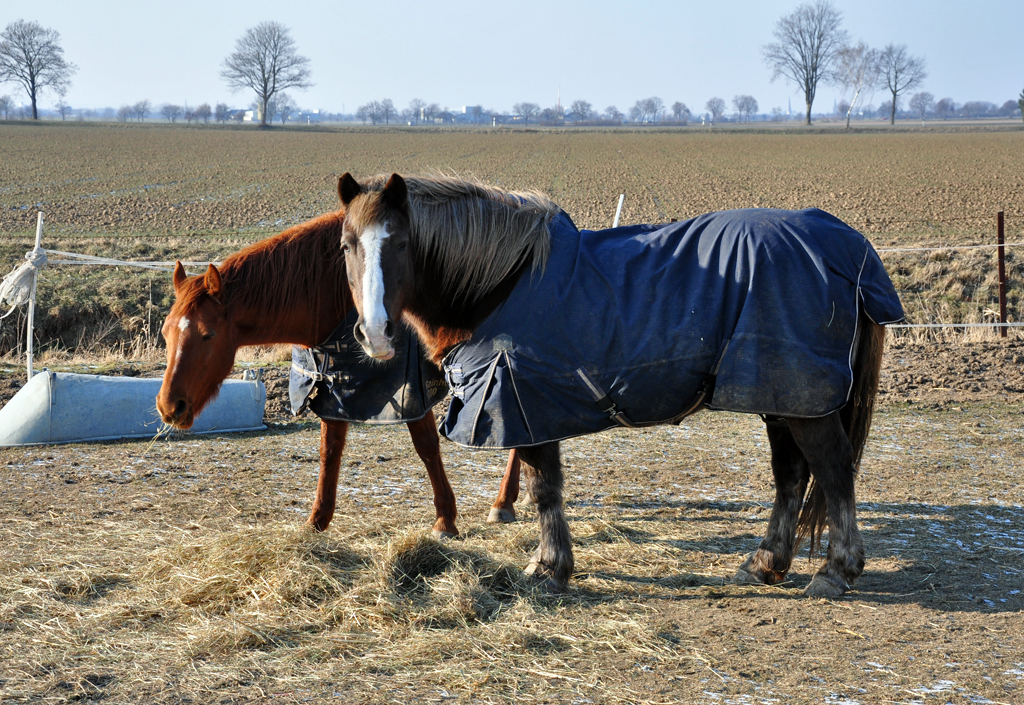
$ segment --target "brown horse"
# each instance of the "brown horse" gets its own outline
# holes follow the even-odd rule
[[[339,246],[345,214],[343,210],[326,214],[254,244],[227,258],[219,268],[211,264],[204,275],[188,277],[182,265],[177,262],[173,276],[176,300],[161,330],[167,345],[168,365],[156,403],[164,422],[186,430],[217,391],[233,367],[236,352],[241,346],[289,343],[313,348],[325,340],[351,310],[352,302],[347,284],[346,265]],[[422,419],[407,423],[414,447],[427,469],[433,490],[436,518],[432,533],[437,537],[457,536],[455,497],[444,470],[433,412],[429,411]],[[334,515],[339,471],[349,423],[321,418],[320,467],[315,499],[307,523],[321,532],[326,529]],[[512,453],[489,522],[515,521],[514,503],[518,497],[519,461]]]
[[[518,437],[541,440],[517,447],[540,523],[540,544],[526,569],[543,587],[564,590],[575,568],[569,530],[563,511],[563,479],[558,439],[602,429],[591,429],[556,435],[527,413],[524,393],[543,394],[551,385],[585,383],[568,390],[575,400],[559,418],[544,405],[533,405],[535,415],[555,426],[567,418],[597,413],[604,426],[636,426],[614,402],[612,371],[606,374],[607,393],[580,365],[538,374],[538,330],[569,346],[586,331],[583,319],[596,319],[600,330],[591,347],[652,344],[646,333],[636,340],[634,328],[598,312],[603,298],[627,289],[641,302],[658,300],[655,279],[603,277],[582,305],[559,310],[552,293],[565,294],[580,280],[545,271],[555,253],[552,223],[565,215],[540,193],[514,193],[448,178],[373,177],[361,183],[345,173],[338,188],[347,214],[342,241],[355,305],[360,315],[354,334],[370,357],[385,358],[391,353],[392,320],[411,322],[433,359],[453,378],[478,376],[461,389],[484,396],[462,403],[473,425],[466,445],[485,445],[497,428],[523,430]],[[705,355],[708,365],[690,373],[706,375],[698,394],[672,387],[658,375],[643,381],[657,386],[627,411],[634,420],[646,413],[645,404],[671,404],[672,412],[644,423],[676,422],[703,406],[764,414],[777,493],[765,538],[738,570],[734,581],[773,584],[786,579],[800,536],[810,536],[815,547],[825,527],[829,529],[828,557],[805,590],[810,596],[841,596],[863,571],[865,551],[856,521],[854,479],[869,429],[880,370],[884,323],[902,319],[902,309],[881,264],[864,237],[825,212],[731,211],[755,223],[739,259],[754,251],[768,252],[771,261],[759,266],[769,284],[791,301],[806,297],[796,309],[798,321],[820,336],[810,340],[811,354],[840,339],[841,360],[823,360],[820,368],[799,369],[761,397],[773,402],[790,396],[805,404],[821,403],[825,375],[848,375],[834,405],[819,412],[782,413],[709,404],[727,396],[718,365],[758,352],[775,366],[788,364],[774,343],[754,348],[726,332],[713,339],[690,337],[687,348],[664,353],[678,361],[671,375]],[[713,251],[711,263],[698,262],[703,285],[684,281],[666,295],[686,299],[685,310],[639,305],[640,317],[665,319],[673,331],[705,309],[713,319],[718,296],[706,292],[740,277],[727,267],[738,257]],[[855,257],[842,250],[838,271],[823,275],[819,254],[798,249],[824,229],[786,240],[790,225],[827,222],[826,249],[833,229],[851,242]],[[810,266],[825,286],[843,286],[848,299],[811,299],[785,277],[786,257],[795,249],[804,257],[791,266]],[[614,230],[582,237],[569,222],[575,238],[559,255],[573,278],[591,263],[581,253],[584,240],[616,243]],[[652,237],[630,239],[632,248],[646,258],[656,226],[635,226]],[[752,244],[770,219],[784,224],[766,245]],[[756,309],[743,320],[758,320],[764,304],[747,300],[745,290],[730,299]],[[858,278],[870,256],[874,282]],[[875,292],[875,308],[874,321],[865,312]],[[483,424],[485,441],[476,443],[478,424]],[[709,240],[697,239],[706,260]],[[543,318],[560,314],[557,329]],[[692,239],[678,246],[698,249]],[[445,432],[453,428],[451,410]],[[739,348],[745,355],[725,356]],[[668,235],[675,238],[686,223]]]

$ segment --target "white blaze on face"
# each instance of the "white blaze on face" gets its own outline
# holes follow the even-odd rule
[[[390,346],[385,334],[387,322],[387,313],[384,303],[384,286],[381,254],[383,243],[390,235],[384,224],[375,224],[364,231],[360,236],[360,241],[363,252],[364,271],[363,276],[363,328],[372,348],[382,352]]]
[[[183,336],[180,335],[178,339],[174,362],[174,367],[172,370],[172,374],[176,369],[181,358],[183,350]],[[190,325],[190,320],[186,317],[182,316],[179,320],[177,327],[182,334],[187,330]]]

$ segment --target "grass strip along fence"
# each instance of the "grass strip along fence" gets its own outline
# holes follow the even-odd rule
[[[1006,339],[1008,329],[1014,327],[1024,327],[1024,322],[1008,322],[1007,303],[1006,248],[1024,246],[1024,242],[1005,243],[1005,211],[998,211],[996,221],[997,240],[996,244],[957,245],[926,247],[878,248],[878,254],[920,252],[940,252],[954,250],[979,250],[996,248],[997,261],[998,301],[998,322],[966,322],[956,323],[946,322],[893,324],[887,327],[898,329],[981,328],[997,328],[1001,337]],[[957,220],[968,220],[974,218],[966,217]]]
[[[14,361],[37,350],[50,357],[111,355],[127,358],[155,356],[161,346],[153,326],[174,300],[169,276],[152,277],[152,269],[169,271],[175,259],[182,258],[194,271],[220,259],[244,244],[234,239],[213,247],[207,242],[200,251],[188,246],[180,252],[180,241],[156,247],[144,238],[109,238],[108,245],[97,251],[97,243],[76,242],[61,249],[35,250],[49,256],[45,264],[71,266],[76,271],[47,276],[36,295],[34,285],[38,270],[28,279],[38,316],[30,303],[28,315],[12,310],[11,325],[0,326],[0,355]],[[923,333],[945,329],[997,330],[1004,339],[1011,328],[1024,327],[1024,322],[1009,320],[1008,311],[1020,305],[1023,290],[1018,284],[1024,277],[1024,261],[1017,261],[1007,249],[1024,246],[1024,242],[1005,242],[1006,221],[1019,224],[1021,215],[998,212],[995,243],[877,248],[904,303],[909,323],[893,325],[893,329],[913,330]],[[900,220],[900,225],[916,222],[929,229],[951,224],[991,222],[989,216],[968,216],[943,219]],[[866,218],[862,222],[849,221],[856,227],[882,234],[895,221]],[[151,270],[147,281],[122,270],[129,267]],[[987,250],[996,248],[996,268],[987,257]],[[78,254],[67,249],[92,248],[95,254]],[[53,244],[59,248],[66,239],[58,238]],[[30,301],[27,289],[21,304]]]

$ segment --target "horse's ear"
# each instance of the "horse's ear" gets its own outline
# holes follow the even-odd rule
[[[180,261],[176,261],[174,270],[173,271],[173,284],[176,295],[180,290],[187,278],[187,274],[184,267]]]
[[[392,208],[398,210],[407,208],[408,190],[405,180],[399,174],[395,173],[388,179],[383,192],[383,198]]]
[[[204,285],[207,292],[211,297],[216,298],[219,296],[222,285],[221,275],[216,266],[210,263],[204,278]]]
[[[339,197],[343,205],[347,207],[352,200],[362,192],[360,184],[353,178],[348,171],[339,178],[338,191]]]

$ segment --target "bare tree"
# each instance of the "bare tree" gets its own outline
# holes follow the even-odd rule
[[[986,101],[968,101],[963,105],[961,109],[965,117],[969,118],[973,117],[977,118],[986,116],[996,112],[997,108],[993,103]]]
[[[834,79],[833,67],[838,50],[845,44],[847,35],[841,28],[842,13],[827,0],[817,0],[810,4],[801,5],[792,14],[782,17],[777,23],[773,35],[777,41],[762,47],[763,58],[772,72],[772,82],[781,76],[797,85],[804,92],[806,107],[806,125],[811,125],[811,111],[819,81],[830,82]]]
[[[58,101],[55,107],[61,117],[62,121],[65,121],[72,109],[70,105],[65,101],[65,97],[67,90],[67,86],[63,86],[58,89]]]
[[[851,115],[863,94],[871,91],[878,86],[881,68],[880,61],[881,57],[879,51],[869,48],[865,43],[861,42],[856,45],[848,45],[838,49],[836,75],[838,83],[853,94],[847,106],[846,115],[846,126],[849,130]]]
[[[230,109],[226,103],[217,103],[214,109],[214,118],[217,122],[224,123],[229,119],[231,114]]]
[[[722,118],[726,109],[726,103],[722,98],[714,97],[707,101],[705,108],[711,115],[711,123],[713,124]]]
[[[271,120],[276,116],[281,124],[285,124],[291,113],[296,109],[293,101],[289,95],[285,93],[279,93],[274,102],[273,110],[270,116]]]
[[[1020,110],[1022,114],[1022,119],[1024,119],[1024,90],[1022,90],[1017,102]]]
[[[617,108],[617,107],[613,105],[607,107],[604,112],[605,119],[609,122],[617,124],[621,124],[624,116]]]
[[[560,105],[556,105],[544,109],[540,112],[539,117],[540,120],[548,124],[561,124],[564,118],[564,110]]]
[[[145,120],[145,119],[151,111],[151,103],[148,99],[137,102],[130,108],[137,121],[141,122]]]
[[[116,115],[116,119],[120,122],[127,122],[134,114],[133,107],[126,105],[122,105],[117,111]]]
[[[380,115],[387,125],[389,124],[391,119],[393,119],[397,116],[398,112],[392,100],[390,99],[384,99],[379,103],[380,109]]]
[[[590,120],[593,114],[593,109],[592,104],[584,100],[576,100],[571,104],[569,112],[571,115],[575,115],[577,120],[582,121],[586,121]]]
[[[923,91],[915,94],[910,98],[909,107],[920,115],[923,122],[927,113],[932,111],[935,105],[935,100],[933,94]]]
[[[5,120],[9,119],[11,111],[15,108],[14,103],[9,95],[0,96],[0,113],[2,113]]]
[[[213,111],[208,103],[204,103],[195,108],[194,112],[194,116],[197,121],[202,120],[206,125],[213,116]]]
[[[427,104],[422,99],[415,98],[409,102],[408,112],[414,124],[418,124],[423,117],[423,111]]]
[[[173,104],[164,104],[160,110],[160,114],[172,124],[181,116],[183,111],[181,106]]]
[[[955,114],[957,107],[956,103],[950,98],[943,98],[936,103],[935,108],[935,113],[944,120],[950,115]]]
[[[254,91],[258,99],[261,126],[267,126],[267,105],[278,92],[290,88],[305,89],[313,85],[310,80],[309,59],[298,54],[294,42],[285,26],[276,22],[264,22],[248,30],[237,40],[235,52],[226,59],[221,74],[232,91],[248,88]]]
[[[524,119],[524,125],[528,125],[529,119],[538,115],[540,111],[540,108],[538,104],[530,102],[521,102],[513,105],[513,112]]]
[[[370,118],[370,113],[369,104],[365,104],[358,107],[355,113],[355,117],[359,120],[364,123]]]
[[[920,85],[927,76],[924,59],[913,57],[908,53],[906,45],[900,45],[888,44],[881,53],[881,71],[884,84],[892,94],[890,118],[890,124],[894,124],[900,95]]]
[[[39,92],[46,88],[54,89],[59,93],[70,85],[70,78],[77,70],[76,66],[64,60],[62,47],[58,44],[60,36],[57,31],[44,28],[37,23],[19,20],[9,23],[0,35],[0,82],[19,82],[27,93],[31,103],[32,119],[38,120],[37,100]]]
[[[733,100],[734,108],[741,118],[749,122],[753,114],[757,113],[759,105],[753,96],[745,95],[736,95]]]
[[[684,102],[677,101],[672,106],[673,119],[678,123],[687,124],[691,114],[691,112]]]
[[[665,111],[665,107],[661,98],[657,97],[651,97],[644,100],[645,107],[650,117],[651,122],[658,122],[663,118]]]
[[[662,100],[657,97],[651,97],[646,99],[638,100],[630,110],[629,115],[631,121],[644,124],[657,122],[664,113],[664,105]]]

